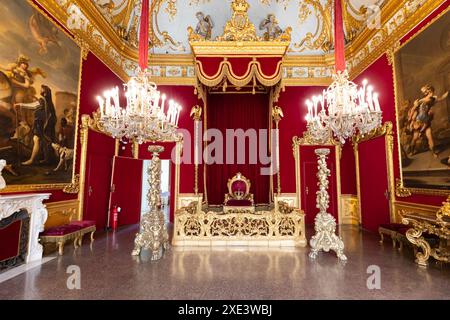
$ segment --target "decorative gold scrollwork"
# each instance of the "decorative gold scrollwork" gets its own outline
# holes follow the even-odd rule
[[[280,201],[278,205],[279,209],[270,211],[258,211],[253,213],[247,210],[243,210],[231,211],[225,214],[209,211],[210,212],[199,211],[197,202],[193,201],[187,206],[178,210],[175,214],[175,229],[173,241],[173,245],[182,245],[192,240],[195,246],[198,242],[213,241],[263,241],[289,241],[295,245],[306,246],[304,226],[304,214],[298,209],[293,208]]]

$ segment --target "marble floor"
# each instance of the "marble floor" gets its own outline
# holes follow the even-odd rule
[[[321,253],[314,262],[308,258],[309,248],[283,249],[278,248],[190,249],[173,248],[158,263],[134,260],[130,255],[137,226],[130,226],[113,233],[100,233],[91,248],[86,238],[83,247],[75,251],[68,245],[64,256],[56,258],[0,283],[0,300],[7,299],[216,299],[414,299],[450,299],[450,265],[431,263],[427,270],[416,266],[413,261],[412,250],[406,249],[402,252],[394,249],[389,241],[380,246],[378,235],[347,226],[341,228],[340,232],[346,246],[347,264],[339,263],[333,253]],[[367,286],[368,266],[379,266],[381,273],[381,289],[369,290]],[[81,289],[68,289],[67,283],[71,274],[67,273],[69,266],[79,266]],[[311,235],[313,228],[308,228],[308,239]]]

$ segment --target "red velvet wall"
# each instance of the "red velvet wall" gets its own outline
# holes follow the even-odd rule
[[[280,132],[280,160],[281,182],[282,193],[295,193],[296,189],[294,172],[295,168],[295,162],[292,151],[292,138],[295,136],[301,137],[306,130],[306,124],[305,117],[307,109],[305,101],[315,95],[322,93],[324,87],[314,87],[307,86],[303,87],[286,87],[284,92],[281,92],[279,100],[277,104],[283,109],[284,117],[280,122],[279,126]],[[341,161],[341,193],[346,194],[356,194],[355,162],[351,143],[347,142],[343,149]]]
[[[380,102],[383,112],[383,121],[391,121],[394,125],[395,136],[394,143],[394,166],[395,178],[400,178],[400,171],[398,145],[396,130],[397,130],[397,126],[395,114],[395,101],[394,90],[393,71],[392,66],[389,65],[385,55],[383,55],[369,67],[357,77],[354,81],[358,84],[367,78],[370,82],[380,94]],[[446,197],[437,196],[418,195],[414,195],[407,198],[397,198],[397,200],[402,201],[441,206]],[[401,42],[404,42],[415,34],[446,8],[450,5],[450,1],[447,1],[432,14],[423,21],[403,38]],[[379,179],[375,170],[367,174],[370,179]],[[368,150],[364,152],[371,152]]]
[[[320,87],[286,87],[284,92],[281,92],[278,103],[275,103],[282,108],[285,117],[279,122],[280,146],[280,162],[281,184],[281,193],[296,193],[295,170],[295,162],[292,149],[292,138],[295,136],[301,137],[306,130],[306,122],[305,117],[307,108],[304,102],[312,96],[322,92],[324,88]]]

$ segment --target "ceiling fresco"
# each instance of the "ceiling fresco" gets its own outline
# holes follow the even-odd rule
[[[333,45],[333,0],[248,0],[250,7],[248,12],[250,20],[256,27],[258,36],[262,36],[264,31],[257,27],[270,14],[274,15],[281,29],[292,28],[292,39],[288,54],[295,55],[319,55],[331,52]],[[191,54],[187,30],[189,26],[195,27],[199,21],[195,15],[200,11],[213,22],[212,39],[222,35],[226,22],[232,17],[231,0],[153,0],[152,5],[152,25],[151,38],[153,46],[152,52],[158,54]],[[138,36],[141,0],[93,0],[97,9],[116,32],[127,44],[133,47],[138,47]],[[343,2],[345,29],[347,42],[351,42],[367,25],[367,22],[375,19],[386,0],[349,0]]]
[[[287,34],[287,29],[292,28],[290,46],[283,63],[283,84],[287,86],[310,85],[329,85],[334,68],[333,45],[333,0],[246,0],[250,5],[248,15],[258,34],[258,38],[265,37],[265,31],[259,29],[260,23],[270,14],[274,15],[281,31]],[[82,49],[85,58],[89,51],[101,59],[108,67],[125,80],[136,73],[138,56],[138,30],[140,15],[140,0],[25,0],[30,2],[38,1],[46,11],[67,28]],[[214,26],[208,35],[213,41],[219,36],[223,36],[225,23],[232,15],[231,0],[152,0],[152,7],[150,68],[155,80],[158,84],[178,85],[196,85],[194,59],[188,39],[190,35],[188,28],[195,30],[198,22],[197,13],[201,12],[210,18]],[[449,0],[342,0],[346,40],[346,56],[347,68],[352,78],[356,76],[382,55],[386,53],[389,61],[399,44],[400,39],[438,7]]]

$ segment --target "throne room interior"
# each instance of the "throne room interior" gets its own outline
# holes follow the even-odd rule
[[[151,0],[145,8],[145,0],[0,0],[0,179],[0,299],[450,299],[450,124],[450,53],[450,13],[448,0]],[[327,116],[323,99],[320,113],[316,107],[340,78],[368,91],[364,112]],[[163,115],[134,117],[111,112],[134,104],[131,80],[144,68],[157,91],[152,109],[161,101]],[[340,140],[347,123],[358,128]],[[166,123],[164,100],[171,100]],[[128,127],[116,128],[125,117]],[[343,46],[336,40],[340,29]]]

